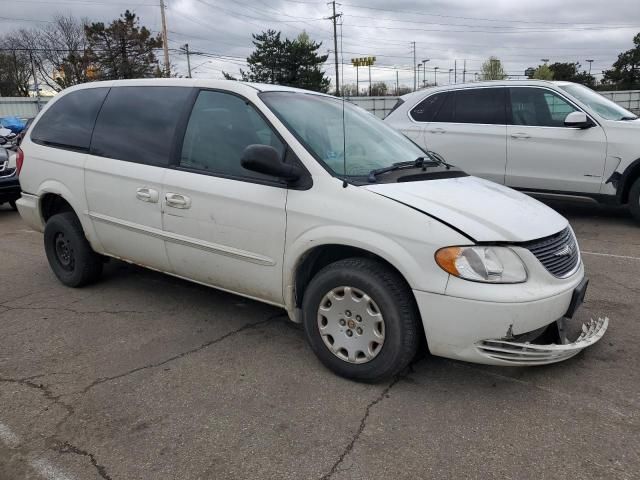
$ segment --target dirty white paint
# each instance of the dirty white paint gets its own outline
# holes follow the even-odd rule
[[[18,436],[6,425],[0,422],[0,441],[10,448],[16,448],[20,445],[20,440]]]
[[[602,253],[595,252],[581,251],[581,254],[586,255],[590,255],[608,257],[624,259],[640,260],[640,257],[630,256],[619,255]]]

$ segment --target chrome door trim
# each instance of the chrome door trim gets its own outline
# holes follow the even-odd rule
[[[190,247],[213,253],[240,259],[252,263],[268,266],[272,266],[276,265],[276,260],[255,253],[218,244],[194,239],[186,236],[126,221],[94,212],[87,212],[87,215],[93,220],[122,228],[131,231],[141,233],[173,243]]]

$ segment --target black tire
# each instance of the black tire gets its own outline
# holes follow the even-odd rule
[[[303,304],[303,324],[307,340],[314,352],[324,365],[339,375],[351,379],[368,382],[378,382],[392,377],[404,370],[415,356],[420,340],[419,316],[413,295],[409,287],[400,275],[380,262],[364,258],[350,258],[335,262],[325,267],[314,276],[304,293]],[[332,352],[323,339],[318,322],[318,311],[323,298],[336,287],[352,287],[366,293],[376,304],[384,319],[384,341],[378,353],[365,363],[353,363],[342,359]]]
[[[91,283],[98,279],[102,271],[103,263],[102,257],[93,251],[85,236],[79,220],[73,212],[64,212],[52,216],[46,223],[44,233],[44,245],[47,258],[51,268],[60,281],[65,285],[71,287],[79,287]]]
[[[636,221],[640,222],[640,177],[632,184],[629,194],[629,209]]]
[[[11,208],[15,211],[17,211],[17,208],[15,200],[13,200],[9,202]]]

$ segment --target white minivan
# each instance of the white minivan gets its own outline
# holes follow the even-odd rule
[[[600,339],[609,325],[606,319],[592,321],[574,338],[567,338],[567,325],[584,297],[587,282],[576,239],[566,219],[532,198],[491,182],[470,176],[432,157],[372,115],[330,96],[284,87],[237,82],[182,79],[93,82],[66,90],[49,103],[29,129],[17,158],[22,194],[17,206],[25,222],[44,233],[44,248],[52,270],[64,285],[78,287],[99,278],[105,258],[114,257],[189,280],[282,307],[293,321],[303,323],[308,341],[321,362],[342,376],[373,382],[397,374],[413,359],[424,337],[431,354],[493,365],[539,365],[567,359]]]
[[[636,219],[640,222],[640,118],[589,88],[575,83],[531,80],[506,80],[451,85],[423,90],[403,96],[385,120],[391,126],[399,130],[421,146],[442,155],[446,160],[472,174],[536,195],[548,197],[581,197],[603,203],[627,206]]]

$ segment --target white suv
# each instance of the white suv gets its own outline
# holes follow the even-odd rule
[[[420,145],[440,154],[449,162],[472,174],[530,193],[548,196],[581,196],[605,203],[628,205],[635,218],[640,221],[640,121],[637,116],[588,88],[573,82],[525,81],[498,81],[453,85],[419,91],[403,96],[385,121]]]
[[[308,342],[324,364],[345,377],[373,381],[399,373],[415,355],[424,334],[432,354],[496,365],[535,365],[565,360],[600,339],[608,325],[606,319],[592,322],[574,342],[566,338],[564,326],[583,299],[587,283],[576,240],[566,220],[544,205],[518,192],[468,175],[433,158],[372,115],[332,97],[294,89],[237,82],[173,79],[91,83],[64,91],[46,106],[26,135],[17,159],[23,193],[17,205],[24,221],[44,234],[44,249],[54,274],[66,285],[76,287],[98,279],[105,258],[112,257],[282,307],[293,321],[303,322]],[[545,331],[558,337],[557,344],[535,339]]]

